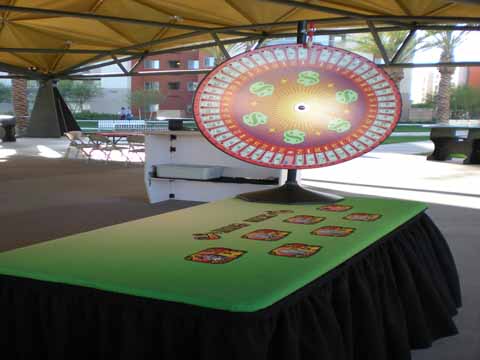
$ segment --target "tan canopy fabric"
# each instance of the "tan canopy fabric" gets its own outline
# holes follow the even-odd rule
[[[205,42],[214,44],[215,39],[224,40],[294,33],[298,20],[316,20],[316,28],[325,28],[366,27],[369,21],[377,27],[432,23],[440,24],[471,23],[480,23],[480,5],[471,0],[446,1],[440,0],[330,0],[326,1],[310,0],[84,0],[0,0],[0,70],[24,74],[64,74],[78,66],[116,57],[134,57],[148,52]]]

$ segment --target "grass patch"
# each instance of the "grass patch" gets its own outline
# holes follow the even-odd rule
[[[428,132],[431,130],[428,128],[423,128],[422,126],[416,125],[408,125],[404,126],[397,126],[394,130],[394,132]]]
[[[409,142],[424,141],[429,140],[431,139],[427,136],[390,136],[381,144],[389,144],[402,143]]]
[[[98,121],[94,120],[83,120],[78,122],[79,125],[82,130],[85,128],[98,128]]]

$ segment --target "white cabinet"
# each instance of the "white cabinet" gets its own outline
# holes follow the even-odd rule
[[[250,164],[236,159],[222,152],[209,143],[199,131],[159,131],[147,133],[145,141],[146,152],[145,161],[145,183],[150,203],[154,203],[170,199],[197,201],[212,201],[234,196],[241,193],[261,190],[275,187],[285,182],[286,176],[286,170],[271,169]],[[155,173],[156,165],[167,164],[218,166],[223,167],[223,175],[220,179],[208,180],[196,180],[173,177],[166,173]]]

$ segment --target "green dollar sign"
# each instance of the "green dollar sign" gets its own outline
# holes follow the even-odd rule
[[[268,119],[268,116],[260,112],[253,112],[243,116],[243,121],[246,125],[253,126],[251,127],[266,124]]]
[[[336,101],[339,103],[346,104],[346,97],[344,92],[343,91],[340,91],[336,92]]]
[[[304,142],[305,138],[305,134],[304,132],[297,129],[292,129],[284,132],[284,142],[291,144],[299,144]]]
[[[357,101],[358,97],[358,93],[353,90],[349,89],[345,90],[344,91],[344,92],[348,100],[348,103],[351,103]]]
[[[355,91],[350,89],[346,89],[346,90],[336,92],[336,101],[343,104],[349,104],[358,100],[358,95]]]
[[[334,131],[338,133],[342,133],[350,129],[351,125],[350,121],[344,119],[338,118],[335,119],[330,121],[328,125],[328,129],[332,131]]]
[[[261,81],[253,83],[250,87],[249,90],[251,93],[260,97],[270,96],[273,94],[274,90],[274,86],[271,84],[265,83]]]
[[[305,86],[312,86],[319,83],[320,81],[320,75],[318,72],[310,71],[303,71],[298,74],[297,83],[298,83]]]

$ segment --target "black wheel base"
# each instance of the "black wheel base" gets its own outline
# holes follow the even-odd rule
[[[343,197],[333,194],[323,193],[311,190],[307,190],[296,183],[287,183],[277,188],[253,192],[245,193],[237,195],[237,198],[247,201],[253,202],[287,204],[328,204],[337,202],[344,199]]]

